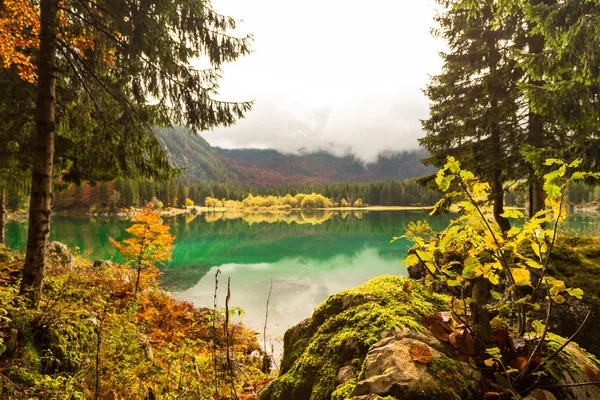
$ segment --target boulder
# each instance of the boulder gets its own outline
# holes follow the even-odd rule
[[[403,290],[406,278],[385,276],[374,279],[359,287],[333,295],[316,309],[313,316],[286,332],[284,339],[284,352],[279,376],[262,391],[259,398],[263,400],[276,400],[282,399],[309,400],[375,399],[388,396],[399,399],[446,398],[452,393],[463,399],[477,398],[480,393],[477,388],[478,375],[468,364],[455,361],[449,357],[454,350],[438,341],[420,323],[422,317],[446,309],[450,298],[437,294],[427,295],[423,287],[417,283],[412,291]],[[430,347],[434,358],[428,365],[417,364],[410,358],[409,349],[416,344],[422,344]]]
[[[450,349],[443,345],[431,335],[417,332],[405,328],[395,330],[394,334],[383,339],[371,346],[367,355],[364,365],[363,379],[358,382],[351,393],[351,398],[367,395],[389,396],[400,399],[444,399],[450,397],[465,399],[479,398],[481,394],[480,384],[482,375],[468,364],[459,362],[448,357],[445,353],[451,353]],[[431,353],[432,359],[427,365],[413,361],[410,355],[411,349],[416,347],[425,348]]]
[[[482,374],[469,363],[458,361],[455,348],[440,341],[424,328],[421,322],[424,317],[447,309],[450,297],[436,293],[428,295],[420,283],[400,277],[383,276],[374,279],[356,288],[333,295],[316,309],[311,317],[287,331],[284,337],[284,351],[279,374],[259,395],[259,400],[300,400],[453,399],[479,399],[484,397]],[[600,361],[572,342],[551,362],[545,364],[534,398],[553,398],[571,400],[600,398],[600,386],[585,383],[600,381]],[[550,355],[563,344],[565,339],[551,333],[543,348],[543,357]],[[415,357],[415,349],[424,350],[425,357]]]
[[[66,245],[58,241],[54,241],[49,244],[47,248],[47,252],[48,262],[53,264],[53,265],[65,267],[68,269],[73,269],[75,263],[73,255],[69,251]]]

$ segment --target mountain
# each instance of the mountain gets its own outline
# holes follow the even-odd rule
[[[156,129],[157,136],[169,154],[169,159],[174,167],[184,169],[183,177],[191,181],[248,183],[266,186],[273,185],[323,183],[346,181],[351,182],[379,181],[389,179],[399,180],[426,175],[436,170],[423,166],[419,160],[428,156],[424,150],[382,153],[374,163],[366,164],[353,155],[337,156],[323,151],[305,154],[286,154],[273,150],[249,149],[224,149],[213,147],[201,136],[190,135],[185,128],[178,127],[167,129]]]

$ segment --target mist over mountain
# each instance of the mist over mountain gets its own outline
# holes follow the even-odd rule
[[[187,129],[180,127],[156,130],[157,136],[169,154],[169,159],[174,167],[184,169],[183,178],[190,181],[245,183],[263,186],[293,184],[298,185],[314,183],[379,181],[389,179],[403,179],[422,176],[434,172],[434,169],[423,166],[419,161],[428,154],[423,150],[396,152],[387,151],[380,154],[374,163],[365,163],[354,155],[337,156],[325,151],[311,152],[302,152],[298,154],[285,154],[275,150],[263,149],[224,149],[212,146],[201,136],[190,135]]]

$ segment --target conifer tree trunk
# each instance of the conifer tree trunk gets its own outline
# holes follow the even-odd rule
[[[503,159],[503,152],[501,140],[501,130],[499,124],[499,119],[492,118],[490,122],[492,147],[492,152],[491,156],[493,161],[491,182],[493,203],[493,213],[495,220],[503,232],[510,230],[511,226],[510,221],[501,215],[504,213],[504,192],[502,179]],[[488,62],[490,70],[490,77],[488,89],[490,98],[490,108],[494,113],[499,109],[498,104],[497,96],[501,96],[498,84],[497,68],[501,59],[501,55],[498,49],[496,32],[489,23],[486,35],[486,43],[489,53]],[[493,11],[491,7],[486,9],[487,18],[491,21],[493,16]]]
[[[2,187],[4,186],[0,187],[0,245],[5,244],[5,230],[6,210],[5,205],[6,191],[4,187]]]
[[[530,194],[529,205],[530,205],[529,212],[530,216],[534,215],[539,211],[545,209],[545,201],[546,197],[543,188],[543,180],[532,171],[530,178],[529,189]],[[528,142],[531,146],[538,147],[543,147],[545,144],[545,136],[542,116],[532,111],[530,106],[529,115],[529,129]],[[537,34],[529,36],[529,54],[539,54],[544,50],[545,42],[543,35]],[[535,86],[543,86],[543,81],[539,80],[531,80],[531,84]],[[532,5],[542,4],[542,0],[532,1]]]
[[[28,238],[26,257],[23,269],[23,276],[20,291],[20,295],[26,295],[31,301],[30,307],[37,307],[41,295],[44,272],[46,265],[46,250],[49,238],[52,190],[55,120],[56,73],[55,65],[57,40],[57,20],[58,0],[40,0],[41,24],[36,109],[36,134],[34,140]]]
[[[511,227],[510,221],[506,218],[501,215],[504,213],[504,191],[502,182],[500,178],[501,172],[498,168],[493,171],[492,184],[493,208],[493,214],[496,221],[503,232],[507,232]]]

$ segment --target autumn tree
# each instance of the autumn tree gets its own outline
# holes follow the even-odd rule
[[[155,272],[151,270],[158,264],[162,264],[171,259],[171,255],[175,238],[170,232],[169,226],[161,223],[160,211],[154,209],[151,202],[147,208],[133,219],[134,224],[126,230],[132,237],[119,242],[110,237],[109,239],[113,246],[117,248],[127,263],[135,269],[136,273],[136,278],[134,290],[134,295],[137,294],[140,284],[140,277],[142,272],[150,270],[151,275],[155,275]]]
[[[46,246],[49,236],[55,144],[55,133],[66,123],[72,132],[75,127],[83,127],[88,136],[103,139],[104,151],[95,151],[83,141],[79,141],[81,159],[73,165],[69,177],[77,180],[86,169],[93,172],[99,180],[122,171],[144,177],[168,176],[172,171],[151,127],[156,125],[183,124],[195,131],[233,123],[250,109],[251,103],[231,103],[214,100],[223,63],[233,61],[249,52],[250,37],[235,38],[227,33],[236,27],[235,20],[217,13],[208,1],[188,0],[159,0],[149,3],[139,0],[128,0],[85,2],[78,0],[42,0],[27,14],[37,17],[2,31],[2,43],[12,43],[5,39],[27,34],[29,42],[2,49],[3,54],[13,54],[10,59],[3,57],[4,66],[15,65],[30,54],[31,80],[37,82],[36,131],[34,138],[28,245],[23,274],[21,293],[28,294],[34,307],[39,301],[46,262]],[[66,77],[74,86],[73,95],[80,100],[66,117],[57,119],[56,104],[64,104],[59,90]],[[2,7],[2,21],[20,20],[19,11],[13,7]],[[104,163],[110,174],[88,167],[95,157],[105,158],[116,163]],[[193,67],[192,60],[203,59],[210,67],[201,71]],[[33,30],[39,20],[39,35]],[[84,113],[84,118],[76,117],[78,113]]]

